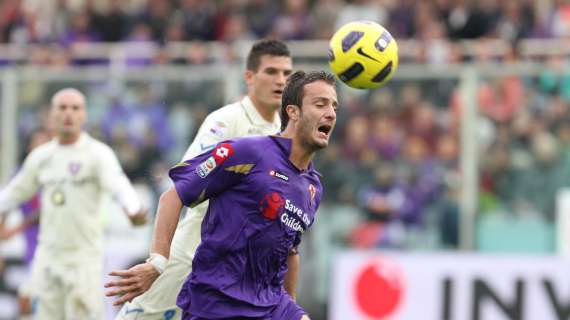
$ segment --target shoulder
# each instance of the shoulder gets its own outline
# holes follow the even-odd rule
[[[34,163],[38,163],[51,156],[51,155],[56,149],[57,144],[55,140],[52,140],[48,142],[39,146],[30,152],[26,159],[26,162]]]
[[[245,117],[243,109],[240,104],[240,102],[236,102],[220,108],[210,113],[204,120],[201,126],[199,135],[203,135],[217,137],[216,139],[226,139],[236,135],[235,129],[241,121],[242,123]]]
[[[237,102],[230,104],[226,105],[212,112],[206,117],[205,121],[235,121],[237,116],[240,116],[244,114],[244,111],[241,105],[241,102]]]
[[[111,147],[105,143],[90,136],[87,136],[86,141],[86,147],[87,151],[92,157],[96,161],[101,164],[114,163],[118,161],[115,153]]]
[[[250,150],[268,151],[268,148],[273,148],[275,145],[275,143],[271,137],[272,136],[249,136],[247,137],[242,137],[233,139],[234,143],[242,148]]]
[[[229,140],[222,142],[216,147],[215,152],[216,152],[221,148],[227,148],[227,151],[223,149],[222,150],[223,153],[227,152],[245,157],[252,159],[260,159],[262,154],[268,151],[268,147],[274,144],[271,139],[267,136],[254,136],[252,137],[245,137]]]
[[[105,143],[90,136],[86,136],[86,144],[88,148],[97,154],[101,153],[108,154],[114,154],[114,151]]]

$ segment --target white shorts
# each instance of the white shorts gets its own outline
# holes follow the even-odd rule
[[[70,320],[98,320],[103,319],[103,292],[102,269],[101,260],[89,262],[80,263],[73,265],[58,265],[52,261],[51,265],[38,265],[38,271],[41,278],[33,279],[33,283],[39,287],[33,293],[35,299],[36,307],[33,317],[34,320],[51,320],[55,319]]]
[[[181,319],[181,311],[176,305],[177,297],[185,280],[187,279],[192,267],[192,259],[201,239],[200,234],[203,215],[199,214],[193,210],[188,216],[181,221],[174,235],[170,252],[170,256],[164,272],[157,278],[148,291],[129,302],[125,303],[114,320],[177,320]]]

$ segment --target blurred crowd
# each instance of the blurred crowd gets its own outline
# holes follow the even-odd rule
[[[347,22],[357,20],[372,20],[384,25],[398,38],[424,38],[437,31],[450,39],[488,37],[499,37],[511,40],[533,37],[561,37],[570,35],[569,2],[562,0],[521,0],[509,1],[431,0],[427,1],[363,0],[284,0],[280,1],[258,0],[218,0],[214,1],[184,0],[4,0],[0,12],[0,34],[2,42],[21,43],[56,41],[63,45],[84,41],[102,41],[106,42],[151,40],[158,42],[199,40],[204,41],[225,41],[272,36],[287,40],[328,39],[337,27]]]
[[[75,60],[69,51],[84,44],[98,42],[111,43],[120,42],[132,45],[131,51],[139,53],[152,50],[153,59],[141,63],[207,63],[213,60],[203,45],[204,42],[215,41],[229,44],[238,40],[249,40],[265,37],[294,40],[329,39],[337,28],[347,22],[357,20],[371,20],[383,24],[398,39],[412,38],[429,44],[429,49],[416,58],[438,63],[464,59],[453,45],[453,40],[487,38],[502,39],[511,44],[526,38],[557,38],[570,36],[570,2],[563,0],[516,0],[510,1],[474,0],[354,0],[350,1],[336,0],[218,0],[214,1],[196,0],[3,0],[0,4],[0,43],[37,45],[26,57],[29,61],[39,64],[64,65],[69,64],[102,63],[105,59],[91,59]],[[195,45],[174,58],[164,50],[153,51],[148,45],[161,45],[191,41]],[[222,55],[221,59],[232,59],[232,54]]]
[[[326,188],[324,201],[326,206],[349,208],[344,213],[356,218],[345,226],[342,242],[357,248],[383,247],[400,248],[457,248],[459,240],[459,198],[462,176],[460,168],[460,113],[463,106],[459,93],[458,80],[442,79],[403,81],[395,79],[383,91],[342,90],[338,122],[332,143],[316,160]],[[479,212],[482,216],[494,214],[531,215],[551,222],[554,218],[556,190],[570,185],[570,76],[553,72],[561,62],[557,57],[548,62],[552,65],[537,77],[507,77],[482,79],[477,90],[477,96],[480,114],[476,123],[479,165]],[[169,184],[165,171],[181,157],[206,114],[224,103],[218,92],[222,84],[201,86],[196,83],[180,83],[141,82],[127,84],[119,90],[102,83],[74,83],[89,96],[89,131],[113,147],[130,178],[137,183],[147,186],[155,199]],[[39,85],[30,83],[22,87],[27,94],[21,97],[19,130],[23,137],[39,126],[48,126],[43,99],[62,84]]]
[[[463,104],[456,81],[440,80],[392,82],[387,90],[372,91],[364,96],[351,97],[348,91],[341,110],[337,144],[325,151],[320,163],[328,193],[325,199],[354,204],[361,209],[360,221],[347,237],[348,243],[359,248],[381,247],[400,248],[457,248],[459,241],[459,209],[462,175],[459,162],[461,149],[460,115]],[[536,77],[522,77],[514,76],[482,79],[477,90],[479,110],[476,126],[476,134],[479,180],[478,207],[479,221],[491,216],[507,216],[516,219],[532,218],[543,224],[552,223],[555,217],[557,191],[570,185],[570,75],[546,70]],[[559,57],[549,60],[551,70],[561,69],[563,61]]]

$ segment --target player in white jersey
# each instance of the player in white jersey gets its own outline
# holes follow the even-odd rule
[[[0,214],[12,210],[41,190],[40,224],[37,249],[34,258],[32,275],[37,306],[33,319],[72,319],[99,320],[103,318],[102,266],[103,262],[101,211],[100,205],[103,193],[108,192],[120,203],[134,225],[143,224],[146,220],[146,214],[133,187],[124,173],[114,153],[108,146],[94,139],[81,129],[86,119],[85,97],[76,89],[68,88],[57,92],[52,99],[50,112],[56,132],[53,140],[36,148],[27,156],[21,169],[5,188],[0,190]]]
[[[281,123],[278,113],[281,103],[281,97],[287,78],[292,73],[292,62],[288,48],[283,42],[276,40],[261,40],[253,45],[247,59],[245,78],[248,88],[248,95],[238,102],[227,105],[213,112],[205,119],[194,140],[185,154],[183,160],[190,159],[212,148],[221,141],[237,137],[278,133]],[[125,303],[115,320],[172,319],[180,319],[181,315],[180,309],[176,305],[176,299],[184,281],[191,271],[194,254],[200,242],[200,227],[208,206],[207,201],[189,210],[183,220],[179,223],[173,238],[168,261],[163,257],[151,254],[151,262],[135,266],[128,270],[110,273],[122,279],[108,283],[106,287],[116,287],[107,293],[108,296],[123,295],[114,304]],[[288,259],[289,269],[284,288],[294,297],[299,259],[298,255],[293,255]],[[152,246],[156,246],[155,238]]]

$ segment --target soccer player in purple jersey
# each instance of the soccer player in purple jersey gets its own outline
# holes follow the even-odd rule
[[[309,319],[304,311],[283,289],[284,277],[287,270],[287,256],[296,250],[303,232],[312,225],[322,194],[319,174],[314,170],[312,162],[315,152],[327,146],[336,121],[337,98],[334,76],[326,72],[308,72],[299,71],[290,76],[283,94],[281,111],[282,133],[277,136],[267,136],[230,140],[217,145],[214,149],[177,165],[169,173],[175,185],[161,195],[151,252],[167,256],[182,206],[194,206],[207,199],[211,201],[202,228],[202,243],[197,249],[192,272],[184,284],[176,302],[183,311],[183,319]]]

